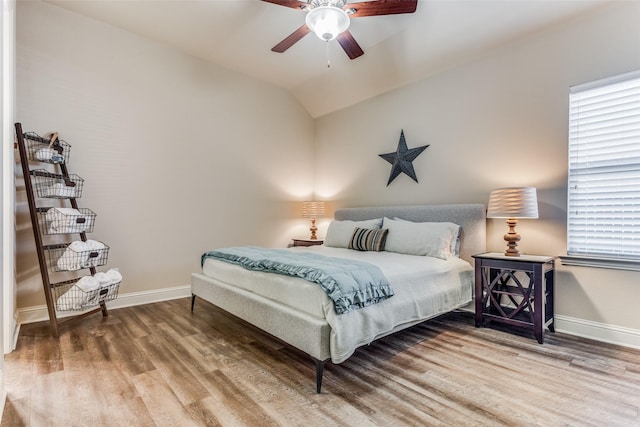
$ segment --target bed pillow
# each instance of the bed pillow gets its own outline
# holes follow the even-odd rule
[[[360,221],[353,221],[349,220],[341,221],[332,221],[329,225],[324,241],[324,245],[326,246],[342,248],[348,248],[351,239],[354,231],[356,228],[379,229],[382,223],[382,218],[377,219]]]
[[[368,229],[356,227],[352,235],[348,248],[363,251],[383,251],[388,233],[388,229]]]
[[[461,234],[460,232],[462,227],[458,227],[458,231],[455,235],[453,240],[452,245],[451,251],[453,256],[458,257],[460,256]],[[403,221],[410,222],[415,222],[398,217],[394,217],[393,220]]]
[[[388,228],[389,230],[385,246],[385,251],[414,255],[424,255],[442,259],[446,259],[450,257],[454,254],[455,242],[455,236],[459,234],[459,225],[448,222],[426,222],[416,223],[404,220],[395,220],[384,217],[383,228]]]

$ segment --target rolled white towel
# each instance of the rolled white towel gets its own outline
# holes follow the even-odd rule
[[[65,294],[58,298],[57,305],[58,310],[78,310],[88,306],[97,304],[98,291],[100,287],[100,282],[91,275],[81,277]]]
[[[81,241],[72,241],[67,247],[61,257],[57,260],[56,264],[59,270],[66,271],[73,271],[81,269],[87,263],[88,253],[85,242]]]
[[[46,211],[45,218],[49,225],[49,234],[77,233],[85,231],[89,228],[90,224],[86,217],[77,209],[69,208],[51,208]],[[85,218],[85,222],[79,223],[76,221],[81,218]]]
[[[35,158],[40,161],[50,161],[51,157],[55,154],[56,154],[55,150],[52,149],[48,147],[47,147],[39,149],[35,153]]]
[[[99,266],[98,265],[101,260],[101,251],[107,247],[101,242],[89,239],[85,242],[86,249],[88,252],[86,261],[84,265],[82,265],[86,268]],[[97,256],[91,256],[95,254]]]
[[[88,220],[83,223],[77,223],[75,218],[66,221],[66,225],[57,228],[57,234],[63,234],[80,233],[85,231],[89,228],[89,224]]]
[[[65,208],[57,207],[48,209],[45,216],[47,221],[54,221],[58,220],[63,219],[70,216],[81,215],[80,211],[76,209],[70,208]]]
[[[100,284],[99,291],[95,292],[94,296],[91,301],[92,304],[97,304],[101,301],[105,299],[108,292],[104,293],[103,289],[107,289],[111,282],[111,280],[107,274],[103,272],[98,272],[93,276],[98,280]]]
[[[77,241],[72,241],[68,246],[68,247],[77,252],[87,250],[87,247],[86,242],[84,242],[80,240],[75,240]]]
[[[37,150],[35,153],[35,156],[36,160],[43,161],[48,161],[51,157],[51,156],[54,152],[55,151],[48,147]]]
[[[113,284],[118,283],[122,281],[122,276],[118,269],[113,268],[115,269],[111,269],[106,272],[107,276],[109,277],[111,282],[109,283]]]
[[[55,150],[49,147],[45,147],[40,149],[36,151],[34,156],[37,160],[45,162],[58,163],[64,163],[64,157]]]
[[[110,279],[110,284],[105,288],[109,291],[107,293],[101,296],[100,300],[109,300],[114,299],[117,293],[119,288],[118,284],[122,281],[122,276],[117,268],[107,270],[106,274]]]
[[[110,278],[106,273],[102,272],[97,272],[93,277],[98,280],[101,288],[107,286],[111,283],[111,279]]]
[[[56,309],[61,311],[76,310],[80,309],[85,302],[87,298],[87,294],[74,284],[73,286],[58,298],[56,305]]]
[[[122,277],[116,269],[111,269],[105,273],[99,272],[92,276],[91,275],[83,276],[66,292],[58,298],[56,308],[61,311],[78,310],[97,305],[101,301],[107,299],[111,299],[110,296],[117,292],[117,286],[110,287],[111,284],[120,282]],[[101,289],[108,289],[107,293],[100,294]]]
[[[100,288],[100,281],[93,276],[89,275],[82,277],[74,284],[85,292],[88,292],[96,290]]]
[[[45,189],[45,197],[56,197],[67,198],[76,197],[77,194],[75,186],[68,186],[63,183],[56,183]]]
[[[97,250],[104,249],[105,247],[104,243],[95,240],[89,239],[85,241],[86,246],[88,250]]]

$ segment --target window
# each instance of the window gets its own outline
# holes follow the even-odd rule
[[[564,263],[640,269],[640,71],[573,87],[570,91],[569,108],[569,143],[567,243],[567,252],[572,261]]]

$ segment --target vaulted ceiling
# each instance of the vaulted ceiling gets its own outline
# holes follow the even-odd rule
[[[46,0],[51,3],[86,16],[167,44],[202,59],[285,88],[295,96],[313,117],[321,116],[481,56],[491,50],[579,16],[609,4],[611,0],[419,0],[416,12],[412,14],[366,17],[351,20],[351,32],[365,52],[363,56],[351,61],[334,40],[328,45],[311,33],[284,53],[274,53],[269,49],[304,23],[305,12],[257,0]],[[327,68],[327,58],[332,66]]]

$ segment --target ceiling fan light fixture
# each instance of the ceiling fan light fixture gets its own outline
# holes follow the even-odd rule
[[[335,39],[340,34],[348,29],[350,22],[348,15],[343,9],[329,5],[319,6],[308,12],[305,20],[306,24],[321,40],[328,41]]]

